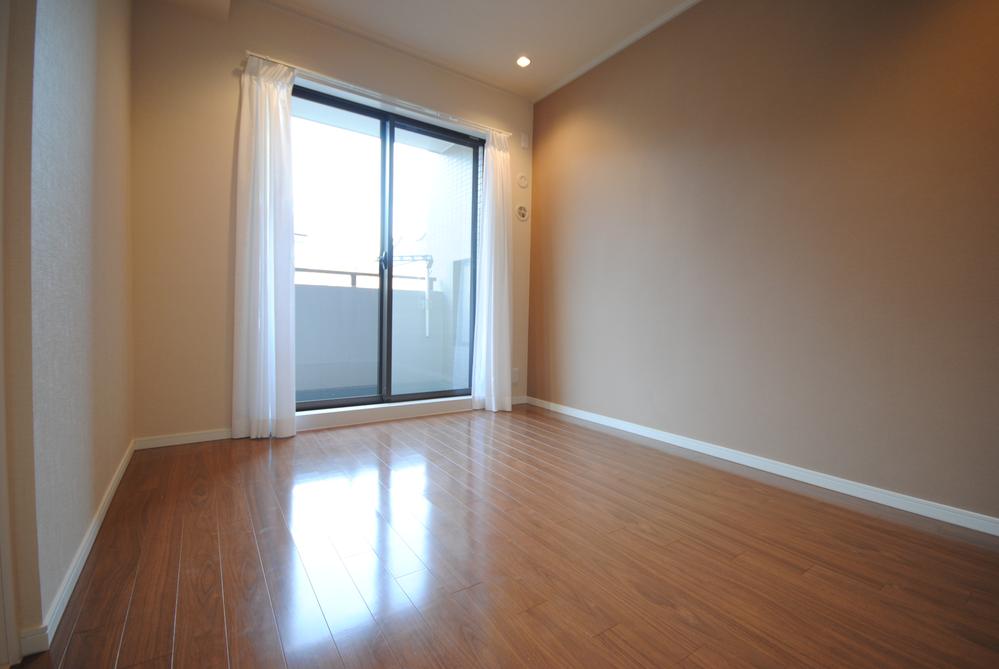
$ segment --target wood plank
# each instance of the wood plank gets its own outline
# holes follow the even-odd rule
[[[186,484],[178,502],[182,519],[179,578],[177,600],[176,629],[173,653],[174,668],[209,668],[229,666],[228,643],[224,607],[219,536],[215,506],[215,485],[212,476],[211,449],[218,444],[212,444],[196,451],[185,463],[183,479]]]
[[[999,541],[975,537],[975,544],[892,522],[868,504],[839,505],[772,484],[727,463],[718,467],[644,447],[622,434],[594,429],[533,407],[504,414],[473,412],[312,432],[284,440],[209,442],[136,454],[111,505],[53,644],[53,653],[31,658],[25,666],[192,667],[671,667],[999,667]]]
[[[181,466],[176,457],[160,461],[161,475],[165,480],[164,491],[151,517],[143,541],[143,548],[136,574],[136,582],[128,612],[118,663],[122,667],[141,665],[158,658],[170,657],[173,649],[174,629],[180,561],[182,518],[177,508]]]
[[[244,490],[254,529],[264,575],[270,591],[272,609],[278,626],[286,664],[291,669],[342,667],[343,663],[310,582],[308,574],[299,556],[268,478],[264,458],[258,455],[250,460],[243,472]],[[267,450],[267,444],[243,444],[246,450]]]
[[[218,517],[220,562],[230,666],[265,667],[277,668],[286,666],[267,581],[264,574],[244,485],[243,469],[248,467],[249,439],[221,444],[212,451],[217,496],[216,509]]]
[[[130,466],[119,486],[97,539],[93,551],[98,557],[86,585],[86,592],[80,605],[79,615],[74,620],[65,653],[60,663],[61,667],[115,666],[120,649],[123,631],[136,580],[137,571],[150,521],[156,517],[163,502],[163,495],[159,485],[160,479],[154,475],[153,468],[140,460],[134,466]]]
[[[281,643],[266,581],[263,573],[254,535],[250,532],[222,530],[220,534],[222,578],[225,596],[225,617],[229,649],[230,664],[234,666],[263,667],[285,667],[285,662]]]

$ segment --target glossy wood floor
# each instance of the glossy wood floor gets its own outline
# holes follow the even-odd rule
[[[582,427],[539,409],[521,407],[511,415],[474,412],[302,434],[291,440],[215,442],[135,453],[64,616],[51,653],[31,659],[29,666],[96,667],[833,667],[999,667],[999,552],[911,529]]]

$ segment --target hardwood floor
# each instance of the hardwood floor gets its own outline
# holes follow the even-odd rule
[[[640,445],[533,408],[520,407],[512,414],[466,413],[299,434],[290,440],[214,442],[137,452],[129,465],[49,652],[26,661],[33,667],[861,667],[999,667],[999,551],[940,537]]]

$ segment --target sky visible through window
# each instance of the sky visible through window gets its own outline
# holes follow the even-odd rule
[[[299,269],[327,270],[346,273],[332,276],[299,272],[295,282],[323,285],[350,285],[349,273],[377,275],[381,242],[381,144],[379,136],[342,128],[296,116],[292,120],[295,251],[295,266]],[[445,162],[440,153],[398,141],[394,146],[397,171],[404,171],[404,178],[396,178],[393,225],[395,257],[427,254],[427,233],[434,203],[435,183]],[[423,262],[396,260],[395,273],[396,277],[421,276],[425,270]],[[376,287],[377,279],[369,275],[357,278],[357,286]],[[410,282],[403,280],[395,288],[405,290]],[[415,283],[412,288],[423,289]]]

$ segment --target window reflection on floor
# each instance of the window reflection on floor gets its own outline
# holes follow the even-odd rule
[[[413,608],[411,597],[422,598],[428,586],[428,526],[431,520],[431,507],[425,496],[427,482],[425,462],[415,462],[409,465],[389,467],[381,463],[326,477],[301,480],[293,486],[288,525],[309,574],[295,574],[299,578],[311,578],[328,622],[335,632],[369,624],[372,620]],[[335,610],[328,612],[329,602],[336,602]],[[296,592],[308,593],[308,587],[296,588]],[[404,577],[405,590],[396,581]]]

